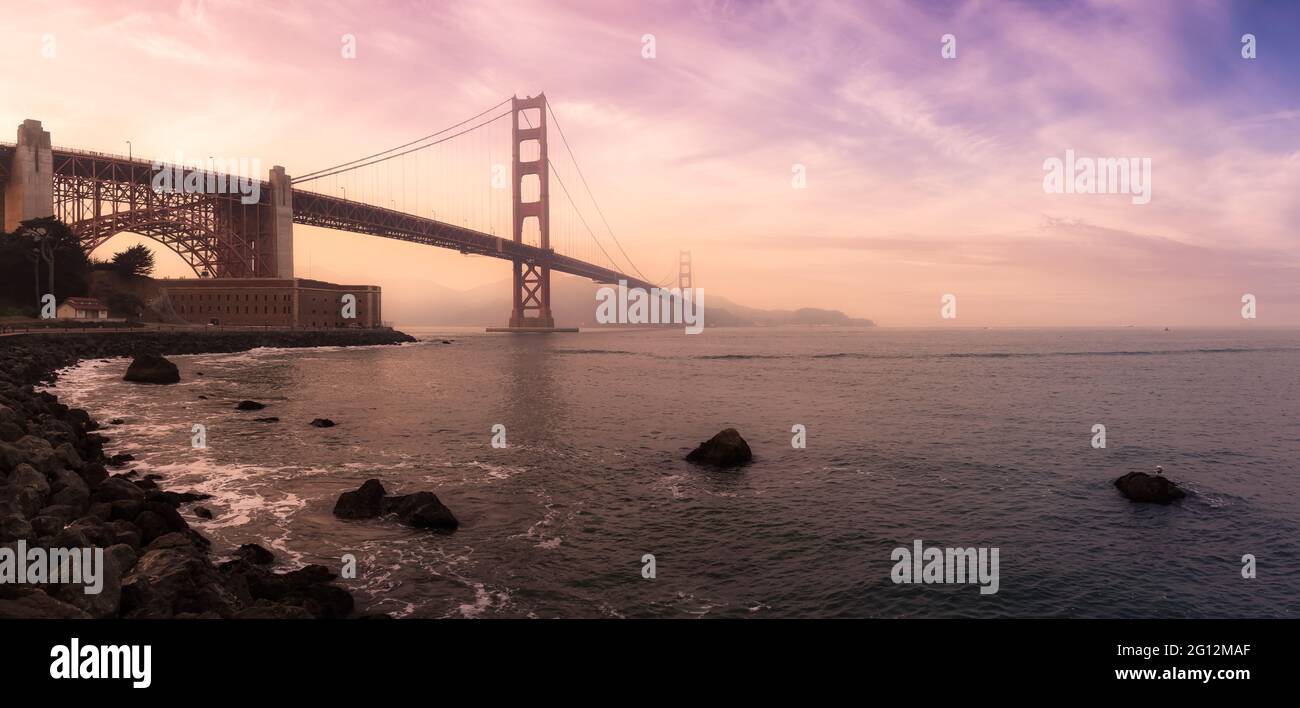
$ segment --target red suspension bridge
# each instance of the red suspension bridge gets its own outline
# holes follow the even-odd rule
[[[508,324],[516,330],[543,330],[556,327],[550,305],[550,275],[553,270],[609,284],[624,280],[632,287],[665,287],[677,273],[653,283],[631,262],[597,202],[544,95],[511,99],[418,140],[293,178],[280,165],[272,168],[267,179],[206,163],[169,163],[54,146],[39,121],[27,120],[19,127],[17,144],[0,144],[0,185],[4,189],[3,222],[9,232],[28,219],[54,215],[72,227],[87,254],[118,233],[129,232],[151,237],[183,257],[199,277],[293,277],[293,223],[409,241],[512,262],[514,303]],[[562,170],[551,158],[550,126],[560,137]],[[176,177],[160,189],[158,176],[165,169]],[[552,205],[553,184],[562,198]]]

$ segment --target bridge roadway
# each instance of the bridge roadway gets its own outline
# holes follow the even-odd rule
[[[463,253],[546,265],[553,271],[571,274],[601,283],[615,283],[624,279],[629,286],[649,289],[656,286],[639,278],[546,249],[420,216],[310,191],[295,189],[292,196],[293,223],[389,238],[456,250]],[[155,170],[153,161],[99,152],[53,147],[54,174],[58,176],[86,178],[151,187]],[[0,143],[0,184],[7,181],[14,148],[13,143]],[[268,205],[271,198],[271,182],[260,180],[260,201]]]

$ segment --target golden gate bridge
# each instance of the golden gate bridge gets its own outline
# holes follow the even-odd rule
[[[0,144],[0,185],[4,189],[3,220],[6,230],[14,231],[23,220],[53,215],[71,226],[87,254],[118,233],[130,232],[152,238],[181,256],[200,277],[225,278],[271,277],[293,278],[293,224],[299,224],[408,241],[511,262],[513,302],[509,330],[540,331],[556,328],[550,305],[550,277],[552,270],[610,284],[625,280],[630,287],[664,287],[689,270],[689,261],[658,281],[648,279],[627,254],[600,206],[544,93],[534,97],[512,97],[469,118],[418,139],[355,159],[294,177],[276,165],[265,180],[256,175],[256,200],[235,189],[159,189],[156,177],[161,169],[173,170],[179,183],[231,185],[234,175],[218,173],[211,165],[182,165],[113,154],[56,147],[38,120],[23,121],[15,144]],[[559,167],[552,158],[551,126],[560,140]],[[553,185],[561,198],[553,200]]]

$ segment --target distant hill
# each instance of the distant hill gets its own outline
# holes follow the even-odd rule
[[[767,310],[749,307],[735,303],[725,298],[708,295],[706,290],[706,323],[710,326],[770,326],[793,325],[848,326],[872,327],[876,325],[872,320],[860,318],[851,318],[841,311],[815,308],[801,308],[793,310]]]
[[[389,297],[385,299],[384,319],[408,325],[473,326],[502,326],[510,315],[510,281],[499,282],[465,291],[458,291],[426,284],[419,302],[394,303]],[[811,308],[788,310],[766,310],[744,306],[713,294],[705,288],[705,325],[709,327],[720,326],[768,326],[791,325],[848,326],[875,327],[870,319],[852,318],[839,311]],[[574,277],[554,275],[552,279],[552,310],[558,325],[594,328],[601,325],[595,322],[596,292],[600,285]]]

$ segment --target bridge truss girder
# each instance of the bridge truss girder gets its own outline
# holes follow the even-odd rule
[[[87,255],[117,233],[133,232],[158,241],[182,257],[200,277],[250,277],[267,274],[258,270],[257,237],[263,223],[261,211],[266,192],[257,204],[243,204],[241,193],[212,193],[157,190],[153,187],[154,164],[94,153],[54,151],[54,215],[72,228]]]

